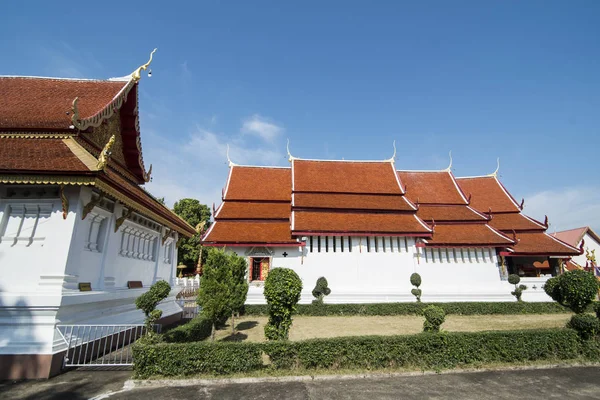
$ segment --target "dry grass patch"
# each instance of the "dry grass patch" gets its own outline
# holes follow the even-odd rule
[[[289,340],[301,340],[315,338],[326,338],[346,336],[416,334],[422,332],[424,318],[419,316],[294,316]],[[441,326],[444,331],[467,332],[495,330],[535,329],[564,327],[572,314],[537,314],[535,315],[484,315],[466,316],[452,315],[446,316],[446,322]],[[267,317],[257,316],[244,316],[235,320],[238,332],[235,336],[231,337],[231,327],[227,326],[217,331],[216,340],[226,340],[260,342],[265,341],[264,334],[264,326],[267,321]]]

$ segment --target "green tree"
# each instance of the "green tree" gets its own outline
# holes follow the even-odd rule
[[[169,295],[171,288],[169,284],[164,280],[160,280],[153,284],[148,291],[139,296],[135,301],[136,308],[141,309],[144,313],[146,317],[145,323],[147,335],[153,335],[153,326],[158,319],[162,316],[162,310],[156,310],[156,306]]]
[[[204,222],[204,230],[208,228],[210,224],[211,213],[208,206],[200,203],[199,200],[188,198],[177,201],[174,205],[173,211],[192,226],[197,227],[200,223]],[[194,268],[198,262],[199,257],[201,253],[201,233],[197,233],[189,239],[185,238],[181,240],[178,250],[178,262],[189,268]],[[204,251],[203,256],[202,265],[206,260],[205,253]]]
[[[248,289],[248,282],[246,278],[246,271],[248,266],[245,258],[241,257],[234,253],[229,255],[229,268],[231,269],[232,281],[230,301],[232,334],[235,334],[235,315],[240,313],[246,301]]]
[[[312,292],[312,295],[316,298],[313,300],[313,304],[319,304],[317,305],[323,304],[323,300],[324,296],[328,296],[331,292],[330,288],[328,287],[328,283],[325,277],[320,277],[317,281],[315,287]]]
[[[514,285],[515,286],[515,290],[511,292],[512,295],[516,297],[517,301],[521,302],[523,300],[521,299],[523,291],[527,289],[527,285],[519,285],[520,281],[520,276],[516,274],[512,274],[508,276],[508,281],[509,283]]]
[[[417,302],[421,302],[421,300],[422,290],[419,288],[422,282],[421,276],[417,273],[413,273],[410,277],[410,281],[413,286],[415,286],[411,291],[411,292],[416,298]]]
[[[216,324],[226,318],[232,310],[231,305],[231,293],[233,284],[233,278],[228,255],[222,249],[210,248],[207,252],[206,262],[204,266],[204,273],[198,293],[197,302],[201,308],[201,314],[212,323],[211,340],[214,341]]]
[[[582,270],[573,270],[552,278],[547,281],[544,286],[545,292],[554,300],[565,307],[569,308],[574,312],[578,314],[584,313],[589,305],[593,302],[598,293],[599,283],[593,273]]]
[[[267,301],[269,313],[269,318],[268,322],[265,326],[265,335],[268,340],[287,340],[292,322],[292,316],[296,310],[296,306],[300,298],[302,287],[302,282],[298,275],[292,270],[287,268],[274,268],[268,275],[264,287],[264,294]]]

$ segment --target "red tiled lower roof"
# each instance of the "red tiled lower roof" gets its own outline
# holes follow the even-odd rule
[[[23,77],[0,77],[0,129],[51,129],[68,130],[71,124],[72,108],[73,99],[79,98],[78,108],[81,119],[92,117],[109,104],[128,83],[127,81],[110,81]]]
[[[521,210],[512,197],[503,187],[496,177],[490,176],[483,177],[463,178],[457,178],[457,181],[462,190],[467,196],[472,195],[471,201],[470,205],[480,212],[487,212],[491,208],[491,212],[516,212]]]
[[[579,250],[564,243],[557,239],[556,239],[545,233],[541,232],[525,233],[517,233],[518,244],[511,246],[515,254],[534,254],[557,255],[561,255],[570,256],[579,255]]]
[[[438,205],[425,205],[421,204],[417,212],[418,216],[425,221],[433,221],[437,222],[450,221],[486,221],[487,218],[469,207],[464,205],[436,206]]]
[[[253,221],[216,221],[211,227],[202,241],[208,243],[220,243],[224,244],[231,243],[255,243],[259,244],[294,243],[298,243],[291,235],[290,226],[289,222]]]
[[[392,161],[370,162],[348,161],[324,161],[302,160],[294,159],[292,163],[294,184],[294,191],[307,192],[352,193],[375,194],[403,194],[398,181]]]
[[[405,187],[407,197],[414,202],[433,204],[467,204],[459,189],[451,172],[447,171],[396,171]]]
[[[513,241],[508,237],[485,224],[452,224],[450,225],[436,225],[434,230],[433,239],[427,239],[427,246],[442,246],[446,245],[453,246],[473,246],[506,247],[512,245]]]
[[[293,211],[293,217],[294,221],[293,226],[294,232],[319,232],[342,233],[376,233],[399,234],[428,234],[431,232],[414,214],[390,214],[372,213],[328,212],[306,211]]]
[[[0,139],[0,170],[6,170],[12,172],[22,171],[51,172],[90,172],[90,169],[82,162],[78,158],[63,141],[63,139],[43,139],[11,138],[5,137]]]
[[[513,213],[509,213],[493,214],[492,219],[489,224],[498,230],[507,231],[516,230],[514,231],[527,230],[546,230],[545,226],[531,219],[520,213],[517,212]]]
[[[304,193],[294,193],[294,207],[308,208],[344,209],[367,210],[382,210],[405,211],[413,211],[414,207],[401,195],[377,195],[355,194],[338,194]]]
[[[225,200],[265,200],[280,201],[291,200],[292,185],[291,168],[258,167],[232,166],[225,194]]]
[[[290,203],[258,202],[225,201],[215,216],[215,219],[219,220],[228,219],[285,219],[289,220],[291,212],[291,208]]]

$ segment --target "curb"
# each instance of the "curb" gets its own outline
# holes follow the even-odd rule
[[[495,372],[537,370],[562,368],[581,367],[600,366],[600,363],[570,363],[568,364],[553,364],[533,366],[511,366],[492,368],[477,368],[446,370],[438,372],[432,371],[416,371],[380,373],[375,372],[371,373],[365,373],[338,375],[305,375],[273,377],[218,378],[206,379],[195,378],[189,379],[168,379],[146,380],[127,380],[124,385],[130,390],[134,388],[171,387],[202,386],[216,386],[232,384],[265,383],[303,382],[362,379],[378,379],[400,377],[406,377],[436,375],[465,374],[470,374],[484,372]]]

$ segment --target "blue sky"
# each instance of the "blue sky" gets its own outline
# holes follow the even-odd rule
[[[526,197],[526,212],[539,219],[548,213],[553,231],[586,224],[600,231],[600,178],[598,164],[600,149],[600,1],[543,1],[431,1],[413,2],[371,1],[204,1],[185,4],[147,1],[134,3],[105,1],[100,3],[6,2],[0,15],[0,74],[101,78],[126,75],[146,61],[150,51],[157,46],[151,79],[142,78],[140,100],[142,139],[145,163],[154,165],[154,180],[147,188],[170,203],[186,195],[217,204],[227,175],[225,148],[230,143],[232,159],[240,164],[286,165],[285,141],[289,137],[293,155],[308,158],[382,159],[391,157],[393,139],[398,147],[397,167],[401,169],[442,169],[448,165],[448,152],[452,150],[457,177],[492,173],[500,156],[500,177],[516,198]]]

